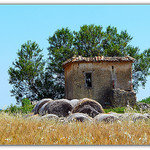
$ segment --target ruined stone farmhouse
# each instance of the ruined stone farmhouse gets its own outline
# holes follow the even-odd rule
[[[136,100],[136,94],[133,90],[132,81],[132,64],[135,60],[131,57],[130,56],[122,57],[106,57],[102,56],[90,57],[84,57],[80,56],[78,57],[73,57],[64,62],[63,65],[64,70],[65,74],[65,98],[70,99],[79,99],[87,97],[98,101],[104,108],[108,106],[118,107],[125,106],[129,104],[133,106],[135,104]]]

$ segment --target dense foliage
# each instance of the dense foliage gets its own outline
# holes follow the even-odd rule
[[[11,92],[16,98],[19,103],[23,98],[30,98],[30,100],[37,100],[41,99],[45,97],[56,98],[60,98],[64,97],[64,71],[62,67],[62,63],[73,56],[77,56],[81,55],[87,57],[93,57],[98,55],[111,56],[124,56],[128,55],[136,59],[135,63],[133,65],[132,75],[134,88],[137,92],[139,85],[145,86],[147,76],[150,74],[150,49],[145,50],[141,53],[139,47],[133,47],[130,43],[133,37],[132,37],[125,31],[118,32],[116,27],[108,26],[104,32],[102,26],[92,25],[82,25],[79,31],[72,31],[67,28],[58,29],[55,33],[48,38],[49,45],[48,50],[48,59],[44,63],[42,54],[41,53],[42,51],[36,43],[29,41],[21,46],[21,50],[17,53],[19,58],[13,63],[13,67],[9,67],[9,74],[10,76],[9,83],[13,85],[13,88]]]

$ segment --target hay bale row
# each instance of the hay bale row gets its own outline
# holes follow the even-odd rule
[[[95,122],[99,122],[112,123],[117,121],[120,119],[118,117],[112,114],[100,114],[94,117]]]
[[[79,121],[80,122],[97,123],[112,123],[117,122],[119,121],[121,123],[120,121],[134,121],[132,122],[141,121],[148,121],[150,118],[145,114],[140,114],[136,113],[131,115],[132,114],[122,114],[122,118],[119,118],[118,115],[112,114],[102,114],[102,113],[98,115],[93,118],[86,114],[82,113],[76,113],[72,114],[68,115],[70,116],[64,117],[60,117],[54,114],[47,114],[43,116],[35,115],[27,117],[24,119],[36,120],[40,121],[51,120],[59,122],[66,122],[64,123],[70,122],[74,122],[75,120],[75,122]]]
[[[94,123],[112,123],[117,122],[121,123],[121,121],[124,121],[129,119],[129,117],[126,118],[126,114],[123,118],[125,119],[120,118],[117,116],[113,114],[100,114],[96,116],[93,118],[86,114],[82,113],[76,113],[72,114],[68,115],[70,116],[64,117],[60,117],[54,114],[47,114],[43,116],[35,115],[27,117],[24,119],[34,120],[43,121],[47,120],[50,121],[48,120],[54,121],[67,123],[72,122],[79,122],[77,121],[81,122]],[[150,118],[144,116],[146,115],[144,114],[139,117],[136,113],[134,116],[133,114],[133,118],[131,117],[129,121],[134,121],[132,122],[141,121],[148,121]]]
[[[86,121],[93,122],[91,121],[98,122],[103,122],[107,123],[111,122],[115,122],[119,120],[121,121],[126,120],[131,120],[134,122],[140,120],[146,120],[150,119],[150,114],[140,114],[136,113],[132,114],[124,113],[126,114],[121,114],[113,113],[105,114],[103,109],[101,105],[96,101],[88,98],[80,99],[81,100],[76,99],[70,100],[64,99],[54,100],[47,98],[49,99],[43,99],[37,103],[33,110],[34,114],[34,115],[39,114],[39,117],[35,116],[31,116],[31,118],[37,118],[41,120],[44,120],[45,118],[49,120],[53,119],[58,120],[70,122],[71,121],[79,121],[83,122]]]
[[[34,114],[39,114],[43,116],[43,115],[48,114],[54,114],[60,117],[66,117],[71,113],[83,113],[88,115],[93,118],[100,113],[104,113],[104,111],[102,107],[99,103],[94,100],[86,98],[78,100],[78,99],[69,100],[65,99],[54,100],[47,98],[49,99],[43,99],[37,103],[33,110]]]

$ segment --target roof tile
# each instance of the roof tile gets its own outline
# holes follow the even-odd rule
[[[65,66],[71,63],[76,62],[134,62],[135,60],[135,59],[129,56],[121,57],[107,57],[101,56],[89,57],[85,57],[79,56],[77,57],[75,56],[67,60],[62,64],[63,68],[65,68]]]

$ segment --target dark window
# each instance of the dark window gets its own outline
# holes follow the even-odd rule
[[[90,73],[86,73],[86,87],[92,87],[92,74]]]

